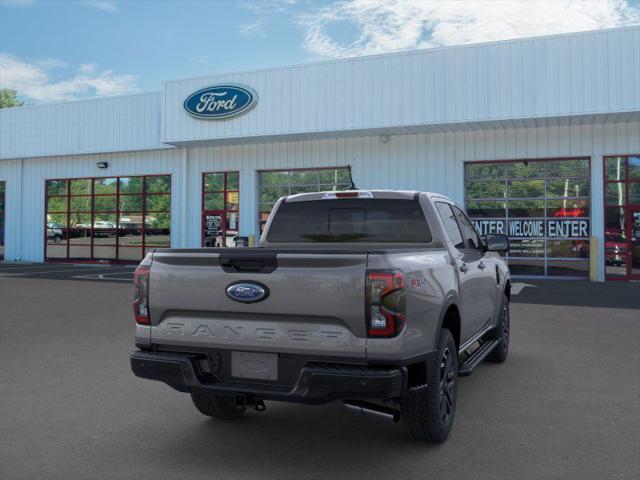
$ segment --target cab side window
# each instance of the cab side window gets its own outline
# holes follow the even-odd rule
[[[479,250],[483,247],[481,241],[475,229],[467,217],[462,210],[455,206],[452,206],[454,213],[462,234],[464,246],[460,248],[467,249]]]
[[[460,230],[454,213],[449,204],[442,202],[436,202],[436,207],[444,226],[445,231],[448,237],[457,249],[461,249],[465,248],[463,237]]]

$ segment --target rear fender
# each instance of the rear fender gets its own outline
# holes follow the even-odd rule
[[[447,313],[452,306],[456,307],[459,313],[460,314],[460,309],[458,296],[455,291],[450,291],[445,295],[442,307],[439,316],[439,328],[435,331],[434,345],[437,346],[439,342],[440,335],[445,319]],[[460,337],[462,318],[460,316],[459,321],[458,332],[452,332],[457,345],[459,348],[461,339]]]

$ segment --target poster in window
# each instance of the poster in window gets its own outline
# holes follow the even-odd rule
[[[204,247],[218,247],[223,246],[222,231],[222,215],[218,214],[212,214],[208,215],[205,215],[204,228]]]

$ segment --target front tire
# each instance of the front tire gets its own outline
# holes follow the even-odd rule
[[[410,435],[417,440],[438,443],[443,442],[447,437],[452,427],[455,414],[457,391],[457,373],[458,369],[457,348],[452,335],[449,330],[443,328],[439,340],[437,368],[428,368],[427,386],[408,391],[401,401],[402,417],[409,430]]]
[[[507,359],[509,348],[510,326],[509,301],[506,295],[503,294],[501,312],[496,327],[496,337],[498,340],[498,344],[487,357],[487,361],[495,363],[502,363]]]
[[[234,419],[240,417],[245,411],[247,407],[241,407],[237,405],[233,397],[215,395],[208,393],[191,393],[192,400],[197,410],[204,415],[214,418],[223,419]]]

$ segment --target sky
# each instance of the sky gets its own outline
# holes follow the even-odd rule
[[[0,0],[0,88],[17,89],[20,98],[30,104],[35,104],[160,90],[163,80],[295,64],[321,60],[421,48],[429,48],[640,24],[640,0],[252,0],[182,0]]]

